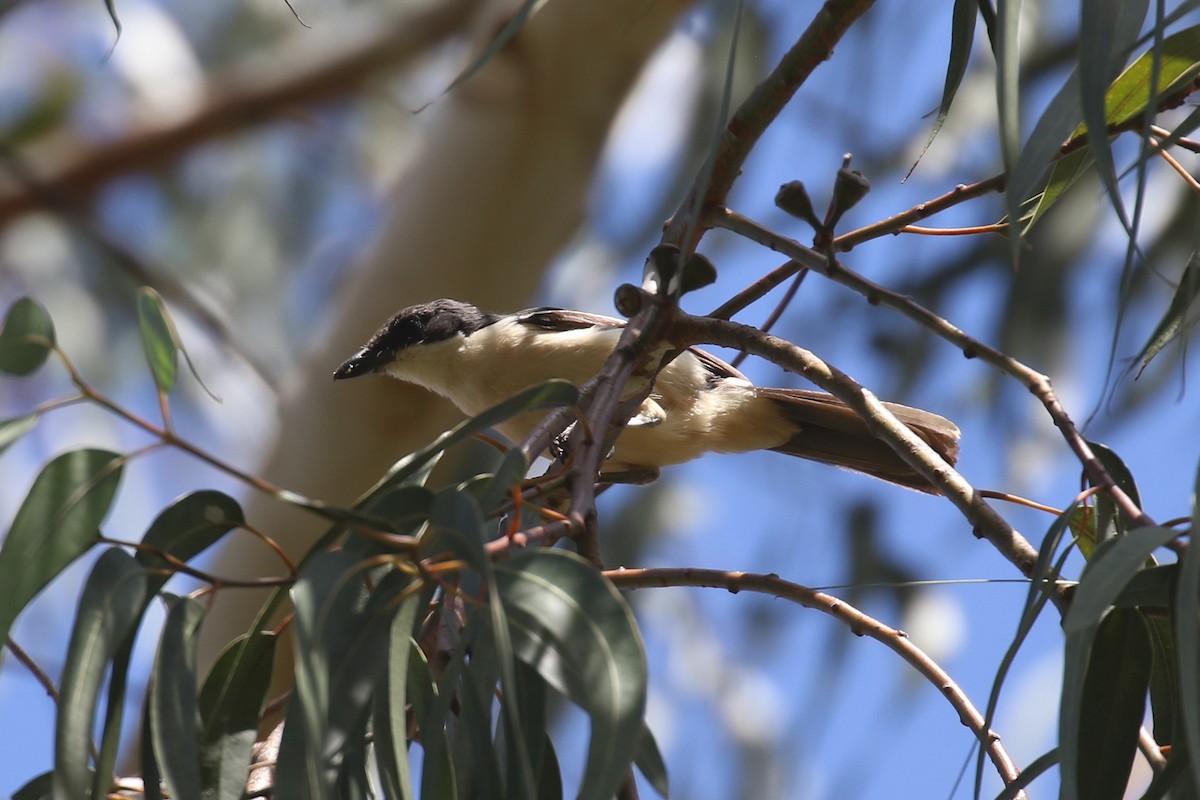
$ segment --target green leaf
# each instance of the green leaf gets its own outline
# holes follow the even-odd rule
[[[331,761],[337,754],[325,750],[331,704],[332,669],[331,654],[349,648],[354,633],[346,624],[366,596],[360,576],[354,574],[360,561],[345,552],[333,551],[319,554],[307,562],[291,592],[295,615],[294,621],[295,687],[288,705],[287,718],[276,771],[276,789],[282,796],[302,798],[323,798],[332,796],[337,765]]]
[[[1097,550],[1094,558],[1087,564],[1063,624],[1064,631],[1069,635],[1097,625],[1107,610],[1116,603],[1118,597],[1137,572],[1146,566],[1147,558],[1157,549],[1178,536],[1178,532],[1170,528],[1154,527],[1143,527],[1132,530],[1124,537],[1109,540]]]
[[[665,798],[669,797],[669,782],[666,765],[652,733],[648,727],[643,727],[641,742],[635,761],[637,768],[659,795]]]
[[[208,395],[215,400],[220,400],[205,385],[183,345],[182,340],[161,296],[151,287],[141,287],[138,292],[137,306],[139,329],[149,369],[159,392],[166,395],[174,388],[178,377],[178,357],[181,353],[193,376]]]
[[[1135,524],[1117,506],[1107,492],[1103,492],[1095,498],[1096,524],[1096,535],[1099,542],[1123,534]],[[1116,453],[1101,443],[1089,441],[1089,445],[1109,475],[1117,485],[1135,504],[1140,506],[1140,496],[1132,473]],[[1085,556],[1090,557],[1090,553],[1084,552]],[[1089,486],[1095,484],[1089,479]]]
[[[1113,82],[1104,96],[1104,129],[1120,126],[1142,115],[1150,102],[1176,91],[1200,73],[1200,25],[1179,32],[1163,40],[1158,55],[1158,73],[1155,85],[1151,86],[1152,73],[1156,70],[1154,48],[1144,53]],[[1053,204],[1093,163],[1094,150],[1090,147],[1076,150],[1056,162],[1045,190],[1030,220],[1030,226],[1040,219]],[[1073,142],[1087,133],[1089,125],[1085,122],[1078,125],[1069,138]],[[1108,137],[1101,137],[1106,146]]]
[[[1200,681],[1195,677],[1200,675],[1200,547],[1189,547],[1183,557],[1179,575],[1175,605],[1176,639],[1179,660],[1180,690],[1184,737],[1194,785],[1200,786]],[[1200,471],[1198,471],[1194,486],[1191,531],[1200,531]]]
[[[401,800],[415,799],[409,767],[407,740],[407,722],[409,661],[412,656],[411,640],[418,610],[424,606],[422,593],[414,592],[402,601],[392,621],[387,662],[387,680],[382,691],[377,693],[373,729],[376,739],[376,754],[386,795]]]
[[[107,513],[118,486],[123,461],[116,453],[100,450],[75,450],[57,457],[43,468],[18,511],[0,550],[0,585],[5,589],[0,594],[0,641],[5,641],[17,615],[38,592],[73,561],[95,543],[99,534],[99,524]]]
[[[523,452],[520,448],[512,448],[505,453],[491,478],[486,484],[478,499],[478,503],[483,512],[489,515],[508,499],[510,489],[523,480],[529,468]],[[514,509],[514,514],[519,514],[521,509]]]
[[[33,373],[45,363],[56,341],[53,323],[47,311],[35,301],[29,298],[21,298],[10,308],[0,332],[0,372],[18,376],[25,376]]]
[[[201,490],[181,496],[159,514],[149,527],[142,540],[142,544],[167,553],[186,563],[221,539],[225,534],[244,523],[244,515],[237,501],[225,494],[215,490]],[[173,566],[154,552],[139,550],[134,557],[149,570],[174,570]],[[151,575],[152,593],[156,593],[169,578],[169,575]]]
[[[484,549],[484,536],[482,515],[472,496],[467,492],[452,488],[439,492],[436,496],[430,513],[428,526],[421,536],[421,554],[431,556],[448,552],[465,561],[481,574],[486,570],[487,555]]]
[[[205,608],[192,598],[173,598],[160,639],[149,691],[150,731],[155,755],[170,797],[201,797],[202,788],[198,739],[198,718],[196,694],[196,639]]]
[[[406,482],[450,446],[517,415],[530,411],[571,405],[578,401],[578,389],[568,381],[555,379],[526,388],[514,396],[463,422],[441,435],[427,446],[399,460],[367,495],[386,487]]]
[[[448,94],[485,66],[520,30],[528,21],[549,0],[524,0],[521,6],[513,12],[506,23],[496,34],[480,54],[453,80],[443,94]]]
[[[1175,586],[1178,570],[1178,564],[1167,564],[1142,569],[1135,573],[1113,602],[1117,607],[1170,608],[1173,602]]]
[[[1115,609],[1106,616],[1099,626],[1093,641],[1081,697],[1082,704],[1078,730],[1078,795],[1070,795],[1098,800],[1123,798],[1137,749],[1138,737],[1143,718],[1151,664],[1150,642],[1139,614],[1133,610]],[[1063,755],[1065,761],[1069,750],[1064,744]]]
[[[581,557],[561,550],[528,551],[495,566],[496,587],[507,616],[515,653],[590,715],[592,731],[580,797],[584,800],[606,800],[615,793],[640,747],[648,677],[644,650],[633,614],[615,588]]]
[[[215,800],[238,800],[245,791],[249,763],[260,714],[269,686],[278,637],[272,632],[255,630],[234,640],[221,653],[207,676],[199,694],[198,709],[201,718],[200,749],[199,754],[203,786],[213,788]]]
[[[137,294],[137,310],[139,329],[148,365],[160,393],[167,394],[174,388],[178,374],[177,350],[180,346],[180,340],[160,295],[150,287],[142,287]]]
[[[944,81],[943,92],[936,119],[925,146],[917,160],[919,162],[938,134],[947,117],[953,101],[967,68],[973,43],[978,11],[978,0],[955,0],[952,15],[950,53]]]
[[[12,800],[52,800],[53,794],[53,778],[55,774],[51,771],[47,771],[30,780],[10,796]]]
[[[146,577],[144,570],[126,552],[113,548],[104,552],[97,561],[83,588],[66,657],[57,708],[55,743],[55,796],[67,798],[85,797],[92,782],[89,764],[92,731],[99,691],[108,664],[134,628],[144,608]]]
[[[1152,359],[1169,343],[1176,338],[1184,327],[1190,310],[1200,289],[1200,260],[1197,256],[1197,251],[1193,251],[1184,270],[1171,301],[1163,317],[1135,359],[1140,360],[1141,364],[1135,376],[1135,380],[1139,378]]]
[[[424,751],[421,797],[458,797],[455,773],[445,722],[448,711],[448,702],[440,696],[438,686],[434,680],[425,655],[415,641],[409,639],[410,656],[407,661],[409,671],[406,684],[409,689],[408,698],[411,703]]]
[[[41,416],[35,413],[0,421],[0,454],[36,426]]]
[[[1148,0],[1125,0],[1115,3],[1110,0],[1083,0],[1080,10],[1080,37],[1078,51],[1080,83],[1080,104],[1085,125],[1096,131],[1105,131],[1108,123],[1107,95],[1110,84],[1137,38],[1148,8]],[[1120,192],[1108,134],[1089,138],[1089,147],[1098,172],[1113,207],[1126,229],[1132,233]]]
[[[1018,163],[1021,149],[1020,134],[1020,52],[1019,29],[1021,0],[996,0],[996,23],[994,27],[993,51],[995,56],[997,87],[996,91],[1000,149],[1005,172],[1012,176]],[[1013,221],[1019,219],[1023,198],[1017,196],[1010,186],[1005,194],[1007,218]],[[1019,261],[1021,238],[1015,224],[1010,230],[1009,240],[1011,261],[1015,266]]]

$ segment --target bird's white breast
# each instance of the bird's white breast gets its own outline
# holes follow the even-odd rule
[[[622,329],[591,328],[565,331],[540,331],[512,319],[504,319],[471,334],[402,351],[386,369],[391,376],[426,387],[448,398],[465,413],[473,416],[533,385],[556,377],[580,386],[596,375],[618,342]],[[608,469],[675,464],[693,459],[708,451],[737,452],[779,446],[792,432],[772,404],[757,397],[752,386],[744,380],[728,378],[709,384],[709,374],[696,356],[685,351],[659,374],[651,399],[664,413],[660,424],[627,427],[619,439]],[[542,419],[542,413],[530,413],[499,426],[502,433],[517,443]]]

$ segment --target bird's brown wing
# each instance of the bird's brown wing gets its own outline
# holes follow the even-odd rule
[[[757,394],[775,402],[781,413],[798,428],[797,434],[787,442],[772,450],[846,468],[918,490],[931,493],[936,491],[888,445],[871,433],[863,419],[841,401],[823,392],[802,390],[759,388]],[[932,413],[892,403],[884,403],[892,413],[952,465],[957,461],[959,430],[950,420]]]

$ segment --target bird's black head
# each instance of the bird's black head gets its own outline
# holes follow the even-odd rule
[[[343,363],[334,373],[334,379],[345,379],[379,371],[397,358],[398,354],[411,347],[444,341],[458,335],[468,336],[497,320],[499,316],[481,310],[470,304],[448,299],[443,299],[408,307],[396,313],[374,334],[364,347]]]

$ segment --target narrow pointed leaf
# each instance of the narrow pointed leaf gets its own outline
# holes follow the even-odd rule
[[[640,746],[635,761],[637,768],[659,795],[666,799],[669,795],[669,783],[666,765],[652,733],[648,727],[644,727]]]
[[[149,732],[167,790],[172,797],[201,797],[202,790],[200,764],[197,702],[196,639],[205,608],[192,598],[176,598],[172,603],[162,632],[151,681],[149,703],[151,728]]]
[[[548,0],[525,0],[522,4],[509,18],[507,22],[496,34],[480,54],[453,80],[444,93],[448,94],[485,66],[520,30],[537,11],[545,4]]]
[[[1108,545],[1097,550],[1095,558],[1089,562],[1083,574],[1063,624],[1064,631],[1069,634],[1097,625],[1107,609],[1115,604],[1120,594],[1138,571],[1145,567],[1150,554],[1178,536],[1178,532],[1170,528],[1154,527],[1142,527],[1134,530],[1124,537],[1113,540]]]
[[[151,288],[143,287],[138,291],[137,308],[139,329],[149,369],[159,391],[165,394],[173,389],[178,377],[178,358],[179,338],[174,326],[168,315],[161,297]]]
[[[579,556],[558,550],[540,550],[521,554],[507,562],[496,565],[496,590],[502,599],[516,655],[539,672],[547,682],[568,696],[590,715],[592,731],[580,797],[586,800],[611,798],[627,772],[640,746],[648,676],[644,650],[632,613],[616,589]]]
[[[1155,53],[1151,50],[1141,55],[1109,86],[1104,99],[1104,128],[1121,126],[1143,114],[1151,101],[1174,92],[1200,74],[1200,26],[1194,26],[1163,39],[1158,61],[1158,80],[1153,88],[1151,82],[1155,66]],[[1092,148],[1086,147],[1072,152],[1056,161],[1046,188],[1028,225],[1036,223],[1069,187],[1094,164]],[[1069,138],[1074,142],[1089,131],[1085,121],[1077,126]],[[1124,3],[1120,13],[1125,13]]]
[[[56,340],[53,323],[47,311],[35,301],[29,298],[21,298],[9,309],[0,332],[0,371],[14,376],[24,376],[33,373],[45,363]]]
[[[0,422],[0,454],[8,448],[36,426],[40,418],[39,414],[28,414],[23,416],[11,418]]]
[[[526,412],[574,404],[578,398],[578,389],[568,381],[555,379],[527,388],[510,398],[463,422],[441,435],[427,446],[398,461],[372,490],[376,491],[384,487],[406,482],[449,447],[484,430],[519,414]]]
[[[1145,628],[1138,612],[1127,609],[1116,609],[1106,616],[1099,626],[1093,643],[1081,699],[1078,751],[1078,796],[1096,800],[1119,800],[1123,797],[1136,753],[1151,668],[1151,653]]]
[[[411,638],[416,621],[417,611],[423,606],[421,593],[415,592],[402,601],[392,621],[387,663],[387,680],[384,690],[377,695],[374,722],[372,727],[376,737],[377,756],[382,780],[388,796],[405,800],[415,800],[409,766],[407,740],[407,721],[409,662],[412,657]]]
[[[117,489],[121,473],[121,461],[117,454],[101,450],[75,450],[57,457],[43,468],[18,511],[0,549],[0,607],[0,642],[5,640],[17,615],[40,590],[80,555],[95,543],[99,534],[99,524],[107,513]]]
[[[271,631],[255,631],[238,638],[222,652],[207,676],[198,698],[198,709],[201,717],[200,756],[202,783],[213,790],[215,800],[238,800],[245,791],[249,762],[262,706],[269,687],[277,637]]]
[[[1135,378],[1139,377],[1150,362],[1164,347],[1177,337],[1186,324],[1188,316],[1196,297],[1200,292],[1200,261],[1197,257],[1197,252],[1193,251],[1166,312],[1140,352],[1134,359],[1142,361]]]
[[[110,661],[132,631],[144,607],[146,580],[145,571],[126,552],[113,548],[104,552],[97,561],[83,588],[67,653],[57,709],[55,744],[55,797],[65,800],[84,797],[92,782],[89,766],[92,732],[99,690]]]
[[[1193,784],[1200,787],[1200,680],[1195,679],[1200,673],[1200,547],[1189,547],[1183,557],[1179,575],[1175,606],[1176,644],[1178,649],[1180,684],[1180,696],[1183,722],[1184,738],[1191,767]],[[1193,493],[1192,531],[1200,531],[1200,471],[1198,471]]]

